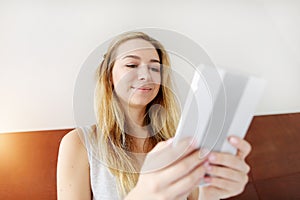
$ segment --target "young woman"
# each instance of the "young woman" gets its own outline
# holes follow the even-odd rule
[[[213,152],[201,160],[199,156],[200,150],[195,148],[191,140],[181,141],[175,148],[172,144],[172,137],[174,136],[179,118],[177,103],[172,90],[169,58],[163,46],[156,40],[141,32],[129,32],[116,37],[111,44],[97,72],[97,84],[95,94],[95,110],[97,118],[97,125],[78,128],[65,135],[61,142],[58,159],[57,174],[57,186],[58,200],[125,199],[132,200],[139,199],[219,199],[234,196],[242,192],[248,180],[247,174],[250,169],[245,160],[251,149],[249,143],[242,139],[235,137],[230,137],[228,141],[239,150],[236,156],[223,153]],[[200,181],[205,181],[209,186],[198,188]],[[209,178],[204,174],[210,174]]]

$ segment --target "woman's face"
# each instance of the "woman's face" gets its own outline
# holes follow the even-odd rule
[[[117,49],[116,55],[116,59],[112,71],[112,83],[113,83],[115,92],[120,99],[122,103],[126,103],[125,105],[133,106],[144,107],[155,98],[159,90],[161,81],[161,72],[159,56],[156,50],[151,43],[142,39],[133,39],[125,42],[120,45]]]

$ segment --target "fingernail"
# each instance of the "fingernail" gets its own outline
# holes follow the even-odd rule
[[[209,162],[206,161],[204,164],[204,166],[207,171],[211,171],[212,167],[210,166]]]
[[[210,162],[211,160],[212,162],[216,160],[216,159],[215,155],[212,154],[208,156],[210,157],[208,158]]]
[[[238,144],[238,140],[234,137],[230,137],[229,141],[233,144]]]

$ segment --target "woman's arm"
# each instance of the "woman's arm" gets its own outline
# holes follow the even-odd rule
[[[58,200],[91,200],[91,190],[89,174],[89,165],[86,150],[78,134],[77,130],[73,130],[64,136],[61,142],[59,151],[57,169],[57,192]]]

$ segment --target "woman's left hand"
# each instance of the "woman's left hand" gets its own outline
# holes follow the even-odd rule
[[[225,153],[211,152],[208,157],[209,161],[209,165],[206,165],[206,172],[212,176],[205,178],[205,182],[211,184],[208,186],[200,188],[200,193],[201,199],[219,199],[228,198],[242,193],[248,181],[248,174],[250,170],[249,165],[245,162],[245,158],[247,157],[251,150],[251,145],[246,141],[234,136],[229,137],[229,141],[233,146],[237,148],[237,154],[235,155]]]

